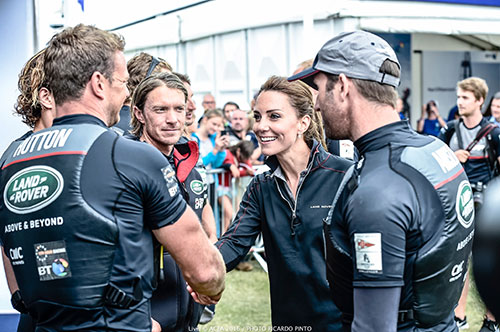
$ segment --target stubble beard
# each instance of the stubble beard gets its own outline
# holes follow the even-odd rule
[[[324,130],[325,128],[325,133],[326,137],[330,139],[339,140],[348,139],[349,137],[347,127],[348,124],[347,121],[337,121],[335,125],[325,123]]]
[[[107,122],[108,127],[111,127],[115,125],[119,122],[120,118],[120,109],[117,110],[119,111],[111,110],[110,109],[108,120],[108,124]]]
[[[350,120],[347,112],[339,109],[335,104],[333,98],[333,93],[329,96],[330,100],[326,108],[326,112],[322,112],[322,116],[323,120],[325,135],[327,138],[336,140],[349,139],[349,132]]]

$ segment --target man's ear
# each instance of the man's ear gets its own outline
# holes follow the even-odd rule
[[[39,102],[42,106],[42,108],[47,110],[51,110],[53,109],[55,104],[53,95],[52,94],[47,88],[43,87],[39,89],[38,94],[38,98]]]
[[[105,87],[104,80],[108,79],[101,73],[97,71],[95,71],[92,75],[88,84],[90,88],[92,93],[98,97],[98,98],[103,99],[105,98],[104,93]]]
[[[351,81],[344,75],[346,74],[340,74],[339,77],[339,79],[337,83],[339,84],[339,93],[342,101],[346,98],[350,91],[349,91],[351,87]]]
[[[138,107],[134,106],[133,109],[134,114],[136,118],[141,124],[145,124],[144,116],[143,113]]]

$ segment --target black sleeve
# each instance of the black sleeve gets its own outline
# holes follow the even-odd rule
[[[96,140],[86,156],[82,169],[81,184],[82,194],[85,200],[98,212],[111,219],[117,219],[133,228],[133,223],[142,222],[152,229],[159,228],[177,221],[186,209],[186,204],[179,190],[173,169],[161,153],[153,147],[144,143],[126,139],[109,131]],[[113,134],[113,138],[108,137]]]
[[[233,222],[229,228],[216,244],[223,257],[228,271],[232,270],[246,255],[254,243],[261,230],[261,218],[265,218],[261,214],[258,198],[258,192],[257,178],[254,178],[248,187],[243,197],[237,214]]]
[[[493,144],[492,148],[496,154],[495,158],[496,157],[500,157],[500,128],[495,128],[491,133],[491,140]]]
[[[398,311],[401,291],[401,287],[390,287],[388,288],[354,288],[354,319],[352,325],[352,332],[377,332],[381,331],[388,332],[397,332],[397,326]]]
[[[447,123],[447,129],[446,127],[442,127],[439,134],[438,138],[448,145],[449,145],[451,138],[455,130],[455,125],[456,127],[457,122],[456,120],[452,120]]]
[[[347,228],[353,255],[353,287],[399,287],[404,285],[403,277],[405,269],[406,241],[406,234],[412,219],[418,209],[415,205],[418,201],[410,184],[405,180],[392,173],[382,174],[383,175],[362,178],[360,186],[349,199],[346,217],[347,221]],[[384,187],[383,184],[389,182],[394,185]]]
[[[161,228],[178,220],[186,210],[187,205],[183,198],[177,182],[175,170],[158,150],[151,146],[140,142],[136,142],[120,138],[119,142],[126,142],[123,145],[117,144],[116,151],[116,160],[121,162],[117,163],[117,169],[119,173],[137,189],[144,207],[144,212],[146,223],[153,229]],[[130,151],[131,142],[135,145],[134,150]],[[140,159],[140,163],[136,162]]]

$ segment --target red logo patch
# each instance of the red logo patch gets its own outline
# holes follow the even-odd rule
[[[371,247],[375,245],[375,244],[367,242],[366,242],[363,240],[358,240],[357,243],[357,245],[359,249],[363,249]]]

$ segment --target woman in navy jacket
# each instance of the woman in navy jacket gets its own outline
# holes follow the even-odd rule
[[[224,258],[227,270],[231,270],[245,257],[258,235],[262,232],[265,246],[270,281],[272,324],[276,327],[302,327],[308,331],[341,331],[340,314],[330,297],[327,283],[323,244],[322,223],[328,212],[334,195],[350,162],[327,153],[324,148],[323,131],[319,113],[314,112],[312,94],[306,85],[301,82],[288,82],[285,78],[273,76],[266,81],[259,91],[254,109],[255,122],[253,129],[258,138],[264,155],[268,156],[265,163],[272,169],[255,177],[244,195],[237,215],[229,229],[216,244]]]

